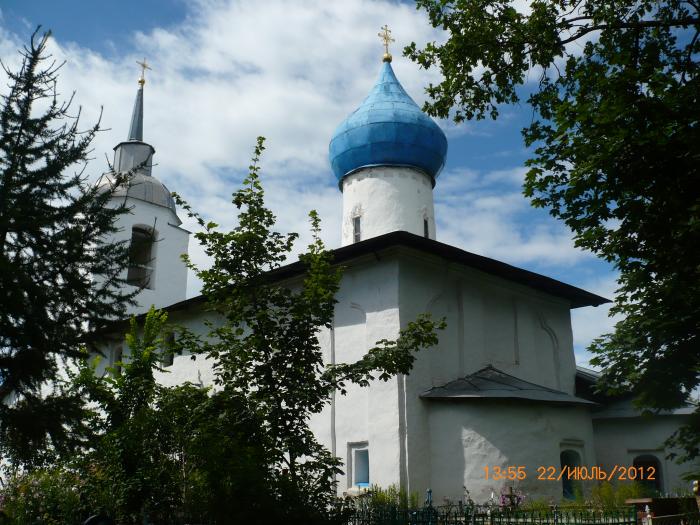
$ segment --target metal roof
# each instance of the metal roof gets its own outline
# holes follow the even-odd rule
[[[550,388],[525,381],[501,371],[490,365],[480,370],[462,378],[451,381],[441,386],[432,388],[420,394],[420,398],[432,400],[459,400],[482,399],[517,399],[550,403],[555,403],[583,405],[596,405],[596,403]]]
[[[128,139],[128,140],[143,141],[143,84],[138,88],[132,115]]]
[[[445,162],[447,150],[447,140],[442,130],[429,116],[425,114],[406,92],[397,79],[389,62],[384,62],[378,80],[363,103],[338,126],[329,144],[329,160],[335,175],[339,181],[347,175],[365,167],[374,166],[407,166],[416,168],[427,173],[434,182]]]
[[[127,183],[114,188],[114,175],[110,173],[103,174],[98,181],[97,185],[100,191],[106,191],[110,188],[113,188],[112,198],[121,198],[128,197],[144,201],[149,203],[168,208],[176,215],[177,225],[181,224],[180,220],[177,216],[176,204],[168,188],[157,179],[155,177],[136,171],[129,179]]]
[[[441,257],[451,262],[478,270],[569,301],[572,309],[587,306],[598,306],[610,302],[610,300],[569,284],[489,258],[475,254],[441,242],[403,231],[395,231],[332,250],[333,262],[337,264],[347,263],[365,255],[374,255],[379,261],[381,252],[396,247],[408,247],[424,253]],[[268,272],[269,279],[273,281],[295,277],[304,273],[306,266],[298,261]],[[205,298],[200,295],[170,306],[178,310],[188,307],[191,303],[204,302]]]
[[[180,225],[181,221],[177,216],[176,204],[168,188],[156,178],[151,175],[152,167],[152,160],[155,150],[151,145],[143,141],[143,83],[140,82],[132,113],[128,140],[120,143],[114,148],[115,154],[113,166],[114,171],[118,173],[132,173],[127,182],[115,188],[115,178],[113,173],[107,173],[102,175],[96,184],[100,192],[112,189],[112,198],[122,198],[129,197],[170,209],[175,215],[176,225]]]

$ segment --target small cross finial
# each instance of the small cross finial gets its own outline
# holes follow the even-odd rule
[[[144,57],[143,61],[139,61],[135,62],[140,66],[141,66],[141,74],[138,80],[139,85],[142,86],[145,84],[145,72],[148,68],[148,70],[152,70],[152,69],[147,63],[145,58]]]
[[[389,45],[391,42],[395,42],[395,39],[391,37],[391,31],[386,24],[380,29],[382,30],[378,35],[381,39],[385,48],[385,52],[383,57],[383,61],[387,62],[391,62],[392,56],[389,51]]]

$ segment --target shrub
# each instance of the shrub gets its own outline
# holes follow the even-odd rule
[[[9,478],[2,490],[3,509],[7,516],[7,521],[13,525],[34,525],[38,523],[45,525],[62,525],[74,523],[79,523],[84,515],[84,504],[81,500],[79,489],[81,482],[77,474],[68,470],[60,468],[54,468],[13,475]]]

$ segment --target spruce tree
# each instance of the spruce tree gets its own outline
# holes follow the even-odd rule
[[[84,172],[89,159],[91,142],[100,128],[99,122],[84,131],[79,128],[80,109],[73,111],[71,98],[66,102],[58,101],[57,80],[61,64],[52,61],[46,50],[50,32],[39,36],[38,29],[22,52],[23,61],[17,72],[6,69],[8,88],[0,103],[0,337],[0,453],[22,462],[36,457],[36,450],[53,449],[70,438],[72,426],[81,416],[79,398],[61,391],[58,371],[63,362],[79,356],[89,344],[95,332],[105,321],[123,316],[125,307],[132,296],[121,291],[121,272],[128,262],[128,246],[107,241],[115,229],[115,219],[127,209],[107,206],[112,191],[89,184]]]

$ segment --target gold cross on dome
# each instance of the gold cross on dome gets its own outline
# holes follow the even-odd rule
[[[145,58],[144,57],[143,61],[139,61],[135,62],[140,66],[141,66],[141,74],[138,82],[142,87],[145,83],[145,72],[148,68],[148,70],[152,70],[152,69],[147,63]]]
[[[380,29],[382,30],[378,35],[381,39],[385,48],[385,53],[383,57],[383,61],[387,62],[391,62],[392,56],[389,51],[389,45],[391,42],[395,42],[395,39],[391,37],[391,31],[386,24]]]

